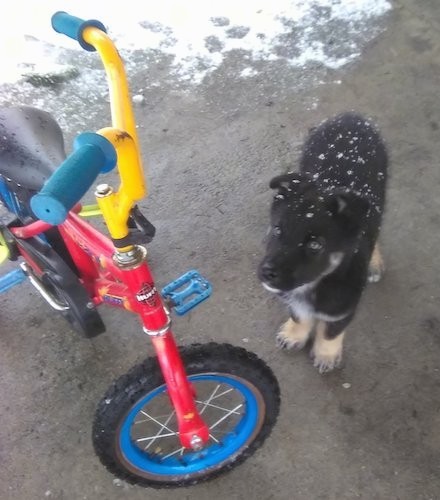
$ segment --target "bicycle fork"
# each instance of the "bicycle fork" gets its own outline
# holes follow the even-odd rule
[[[167,388],[168,394],[176,413],[179,438],[183,447],[199,451],[209,439],[209,429],[201,417],[196,407],[193,388],[188,380],[183,363],[170,327],[171,323],[170,316],[155,285],[146,261],[146,249],[140,246],[135,246],[128,252],[117,252],[114,257],[114,261],[122,272],[124,281],[131,292],[132,297],[131,304],[133,310],[138,312],[141,318],[144,332],[151,338]]]

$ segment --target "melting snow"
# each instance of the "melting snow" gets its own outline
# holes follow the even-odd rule
[[[391,7],[389,0],[255,0],[251,2],[228,0],[182,2],[178,0],[163,0],[159,2],[137,2],[126,0],[123,5],[102,0],[45,0],[37,2],[11,1],[0,17],[0,43],[3,48],[0,82],[16,82],[27,71],[45,72],[58,62],[59,47],[81,50],[77,43],[52,31],[50,24],[51,13],[61,9],[85,19],[96,18],[108,26],[110,35],[121,49],[127,51],[128,59],[134,50],[156,51],[173,57],[176,74],[182,79],[197,83],[212,71],[220,66],[228,53],[235,49],[247,51],[249,64],[240,74],[244,78],[256,74],[253,62],[282,60],[293,66],[301,66],[313,61],[335,69],[351,61],[360,54],[359,33],[364,33],[362,43],[376,34],[365,22],[384,15]],[[334,37],[340,50],[330,52],[325,34],[337,22],[344,23],[345,39]]]

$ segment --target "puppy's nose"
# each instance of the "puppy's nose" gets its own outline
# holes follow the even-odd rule
[[[261,266],[261,275],[264,280],[268,280],[271,281],[276,279],[279,275],[273,264],[271,262],[265,261]]]

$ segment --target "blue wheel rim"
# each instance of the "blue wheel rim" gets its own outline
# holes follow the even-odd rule
[[[199,452],[186,451],[184,457],[168,456],[163,457],[143,451],[135,443],[132,437],[132,430],[136,418],[144,408],[156,398],[166,393],[166,385],[158,387],[139,400],[130,410],[124,419],[120,428],[118,439],[119,447],[125,460],[132,466],[148,475],[159,476],[188,476],[199,473],[207,469],[216,469],[231,459],[236,457],[240,449],[247,445],[254,434],[258,429],[261,422],[260,416],[259,401],[250,387],[239,379],[232,376],[216,374],[200,374],[187,377],[197,387],[197,383],[208,381],[228,386],[238,393],[242,401],[243,410],[239,419],[228,433],[223,436],[219,443],[209,441],[205,448]],[[210,428],[210,422],[206,423]]]

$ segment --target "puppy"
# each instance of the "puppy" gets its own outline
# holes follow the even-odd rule
[[[258,275],[264,287],[281,298],[289,308],[290,318],[282,327],[277,336],[277,344],[284,349],[302,349],[313,332],[314,338],[311,355],[320,373],[328,372],[340,364],[345,329],[353,317],[368,278],[378,282],[384,269],[377,243],[385,200],[388,158],[386,148],[377,129],[360,114],[345,113],[325,122],[311,132],[304,146],[299,171],[277,176],[270,181],[270,187],[277,191],[272,202],[266,254],[258,269]]]

